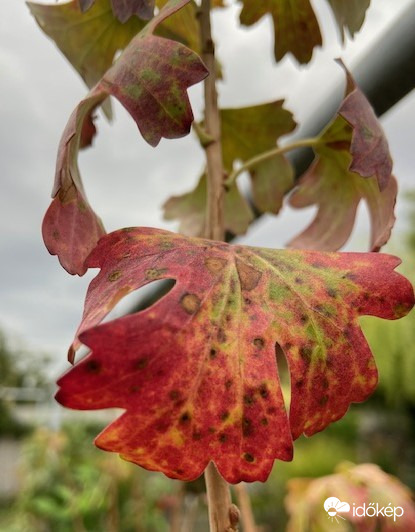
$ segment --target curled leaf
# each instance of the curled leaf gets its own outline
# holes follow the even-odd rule
[[[77,409],[123,408],[126,412],[101,433],[96,440],[97,447],[120,453],[123,457],[148,469],[161,471],[170,477],[188,480],[198,477],[212,459],[227,482],[266,480],[275,459],[290,460],[292,456],[292,439],[303,433],[311,435],[343,416],[351,402],[363,401],[372,393],[378,379],[375,364],[358,322],[358,316],[367,314],[394,320],[405,315],[414,304],[410,282],[392,270],[400,263],[395,257],[380,254],[330,253],[291,250],[283,251],[239,246],[188,237],[150,228],[132,228],[105,236],[88,258],[88,266],[102,269],[89,287],[82,321],[72,351],[82,342],[91,349],[91,353],[60,379],[57,400],[65,406]],[[144,311],[98,326],[101,320],[123,296],[156,279],[175,279],[175,286],[166,296]],[[291,401],[289,418],[285,410],[276,361],[276,346],[281,347],[287,359],[291,378]]]
[[[189,132],[193,116],[186,90],[190,86],[202,80],[207,74],[206,68],[196,54],[182,44],[152,35],[159,24],[189,1],[187,0],[170,0],[154,19],[131,42],[117,61],[85,99],[81,101],[71,116],[62,137],[58,153],[53,204],[46,214],[43,225],[43,235],[46,246],[51,253],[57,254],[61,263],[69,273],[85,274],[84,261],[104,231],[99,220],[90,207],[86,199],[78,168],[77,159],[79,148],[89,143],[95,131],[91,115],[96,106],[100,104],[110,95],[116,96],[132,115],[145,139],[153,146],[157,145],[161,138],[177,138]]]
[[[93,211],[87,200],[81,180],[77,162],[79,147],[85,147],[91,144],[95,131],[92,116],[93,110],[105,99],[106,94],[97,90],[92,92],[86,99],[82,100],[71,116],[62,136],[59,147],[54,187],[52,192],[53,200],[43,220],[42,231],[43,238],[47,248],[50,253],[58,256],[61,264],[71,274],[83,275],[86,271],[84,261],[105,231],[100,220]]]
[[[324,250],[336,250],[342,247],[350,236],[354,225],[357,208],[361,200],[367,201],[371,222],[370,250],[377,251],[388,241],[395,221],[394,209],[397,195],[397,182],[392,173],[392,162],[385,136],[379,123],[367,99],[357,87],[349,72],[345,68],[347,77],[347,88],[345,98],[338,112],[338,116],[322,133],[314,148],[316,157],[311,166],[299,180],[297,188],[290,198],[291,205],[296,208],[302,208],[314,205],[318,207],[317,214],[309,226],[289,243],[290,247]]]

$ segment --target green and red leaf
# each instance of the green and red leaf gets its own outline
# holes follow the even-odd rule
[[[107,72],[85,99],[81,101],[71,116],[61,139],[58,153],[53,202],[46,214],[43,225],[43,235],[46,246],[52,254],[57,254],[61,263],[69,273],[83,275],[86,270],[84,261],[104,231],[99,220],[88,204],[83,188],[77,162],[79,148],[89,144],[95,131],[92,119],[92,111],[110,95],[115,96],[131,114],[143,136],[151,145],[156,146],[161,138],[177,138],[190,132],[193,116],[186,90],[190,86],[202,80],[207,74],[206,68],[196,54],[182,44],[153,35],[153,31],[169,16],[186,4],[189,0],[170,0],[154,19],[132,40],[118,60]]]
[[[77,409],[123,408],[126,412],[99,435],[96,444],[148,469],[161,471],[170,477],[188,480],[198,477],[210,461],[214,461],[223,477],[229,482],[266,480],[275,459],[290,460],[292,456],[292,441],[303,433],[311,435],[343,416],[351,403],[365,400],[374,390],[377,380],[376,366],[358,323],[360,315],[373,315],[388,319],[396,319],[406,314],[414,304],[412,287],[406,279],[393,271],[400,261],[388,255],[349,253],[324,253],[292,250],[284,251],[237,246],[187,237],[151,228],[131,228],[103,237],[88,259],[87,266],[101,269],[88,290],[83,319],[70,354],[83,342],[92,352],[60,379],[57,400],[66,406]],[[166,296],[144,311],[98,325],[119,300],[127,294],[157,279],[175,279],[175,286]],[[281,346],[287,359],[291,378],[291,401],[289,417],[285,410],[276,361],[276,346]]]
[[[77,0],[72,0],[68,3],[49,5],[28,2],[29,9],[46,35],[51,38],[80,75],[88,87],[92,88],[112,65],[117,53],[125,48],[134,36],[144,28],[146,22],[133,16],[124,24],[114,17],[109,0],[94,0],[92,8],[83,14]],[[195,4],[190,2],[181,9],[160,23],[155,33],[160,36],[178,41],[196,51],[200,52],[200,46],[197,21],[195,15]],[[157,2],[160,9],[166,4],[165,0]]]
[[[297,188],[290,198],[291,205],[296,208],[302,208],[314,205],[318,207],[317,214],[309,226],[289,243],[290,247],[324,250],[336,250],[342,247],[350,237],[354,224],[358,205],[363,200],[367,203],[371,221],[370,250],[377,251],[388,242],[395,220],[394,210],[397,193],[397,182],[392,173],[392,162],[387,142],[380,124],[366,98],[356,85],[346,68],[347,88],[345,98],[340,107],[337,118],[323,131],[314,149],[316,157],[312,165],[299,180]]]
[[[245,161],[276,147],[279,138],[292,132],[296,125],[291,113],[283,107],[283,99],[270,103],[242,108],[221,109],[221,133],[223,160],[226,172],[232,172],[237,161]],[[278,214],[285,194],[294,186],[294,172],[292,166],[284,156],[277,155],[270,160],[256,165],[250,172],[253,205],[258,211]],[[180,219],[180,231],[189,236],[203,236],[207,194],[205,179],[202,178],[194,190],[181,196],[171,198],[164,204],[164,216],[166,220]],[[253,212],[246,200],[240,192],[235,182],[225,190],[224,209],[224,217],[225,229],[236,235],[244,234],[253,219]]]

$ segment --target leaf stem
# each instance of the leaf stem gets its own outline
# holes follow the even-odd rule
[[[224,187],[227,188],[231,186],[236,180],[238,176],[244,172],[273,157],[302,147],[309,147],[316,146],[321,140],[317,137],[312,137],[310,138],[300,139],[284,146],[278,146],[270,150],[260,154],[245,162],[238,168],[234,170],[224,182]]]
[[[205,80],[204,85],[205,112],[204,131],[209,140],[204,147],[207,161],[207,202],[205,228],[205,238],[217,240],[224,240],[224,189],[223,185],[224,177],[221,138],[221,123],[217,97],[215,52],[211,31],[211,0],[202,0],[198,14],[201,40],[202,58],[210,74]],[[239,519],[239,511],[232,503],[229,486],[219,473],[213,461],[206,467],[205,478],[209,511],[210,532],[230,532],[236,530]]]
[[[224,215],[223,211],[224,193],[223,183],[224,179],[221,139],[221,125],[216,86],[216,70],[214,44],[212,39],[210,14],[211,10],[211,0],[202,0],[199,15],[200,32],[201,36],[202,58],[210,74],[205,80],[204,85],[205,111],[205,132],[212,141],[205,146],[207,162],[207,181],[208,185],[207,196],[207,207],[205,229],[205,237],[216,240],[224,240]]]
[[[232,532],[238,530],[239,516],[239,509],[231,502],[231,498],[229,486],[219,473],[213,462],[210,462],[205,471],[205,478],[209,511],[209,516],[210,532]]]

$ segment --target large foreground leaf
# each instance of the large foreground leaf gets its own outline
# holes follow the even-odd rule
[[[379,122],[366,98],[356,85],[346,68],[347,86],[345,98],[339,109],[337,118],[323,131],[314,149],[316,157],[312,165],[300,179],[297,187],[290,199],[291,205],[299,209],[317,204],[318,210],[316,216],[310,225],[289,243],[292,247],[325,250],[336,250],[342,247],[350,236],[354,225],[357,208],[361,200],[365,201],[369,210],[371,222],[370,250],[377,251],[388,241],[395,221],[394,209],[397,192],[397,181],[392,175],[392,162],[387,141]]]
[[[276,61],[280,60],[288,53],[292,53],[300,63],[308,63],[311,59],[314,48],[322,45],[322,37],[316,16],[309,0],[270,0],[259,2],[255,0],[240,0],[243,5],[240,17],[241,23],[248,26],[254,24],[266,14],[270,14],[273,20],[274,28],[274,50]],[[352,37],[362,26],[370,0],[328,0],[333,11],[341,33],[342,40],[344,40],[344,33],[345,27]]]
[[[79,148],[90,143],[95,130],[92,119],[93,110],[110,95],[116,96],[131,114],[144,137],[151,145],[156,146],[162,137],[175,138],[188,134],[193,116],[186,90],[190,86],[202,80],[208,74],[205,67],[198,56],[180,43],[154,36],[153,32],[166,18],[185,5],[190,0],[170,0],[154,19],[134,38],[117,61],[73,112],[65,129],[59,146],[52,206],[47,211],[43,224],[43,235],[46,246],[51,253],[58,255],[60,262],[69,273],[83,275],[87,269],[83,262],[103,232],[100,221],[87,203],[78,168],[77,158]],[[88,137],[83,142],[82,136]]]
[[[375,364],[359,326],[358,317],[365,314],[394,319],[405,315],[414,304],[410,282],[392,270],[400,263],[395,257],[380,254],[334,253],[289,250],[284,251],[236,246],[178,235],[157,229],[132,228],[105,236],[89,257],[87,265],[102,269],[89,288],[82,322],[72,352],[82,341],[92,352],[61,379],[57,400],[66,406],[77,409],[123,408],[126,412],[99,435],[96,444],[146,468],[163,472],[170,477],[186,480],[197,478],[212,459],[226,480],[233,483],[266,479],[276,458],[289,461],[292,456],[292,439],[303,433],[311,435],[343,416],[351,402],[364,401],[374,390],[378,378]],[[96,326],[118,301],[128,293],[155,279],[176,279],[175,287],[162,299],[147,310]],[[285,410],[276,361],[276,346],[282,347],[288,361],[291,383],[291,401],[289,418]]]

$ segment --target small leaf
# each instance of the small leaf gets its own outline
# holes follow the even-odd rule
[[[131,228],[105,236],[88,258],[87,266],[102,269],[89,287],[83,318],[71,355],[81,342],[91,348],[91,353],[60,379],[57,399],[63,405],[76,409],[123,408],[126,412],[101,433],[96,440],[97,447],[120,453],[124,458],[151,470],[161,471],[170,477],[186,480],[197,478],[212,460],[225,480],[232,482],[266,480],[275,459],[291,460],[293,440],[303,433],[311,435],[343,416],[351,403],[365,400],[374,390],[377,380],[376,366],[358,323],[359,315],[373,315],[394,320],[406,314],[414,304],[412,287],[408,281],[393,270],[400,262],[394,257],[379,254],[335,253],[289,250],[282,251],[239,246],[188,237],[150,228]],[[144,311],[97,326],[123,296],[156,279],[175,279],[175,286],[166,296]],[[288,362],[291,379],[291,402],[289,419],[285,410],[276,361],[276,345],[283,349]]]
[[[353,127],[353,131],[350,152],[353,158],[350,170],[358,173],[364,177],[376,176],[380,189],[383,190],[387,185],[391,176],[393,163],[391,157],[387,140],[379,121],[366,97],[357,86],[353,78],[341,60],[337,62],[344,68],[347,78],[347,86],[345,98],[340,107],[338,113]]]
[[[194,190],[181,196],[172,197],[163,205],[164,217],[167,220],[180,220],[179,232],[189,236],[203,236],[205,231],[206,200],[207,196],[206,175],[203,175]],[[253,214],[249,205],[241,194],[236,183],[226,191],[224,199],[224,224],[226,230],[236,235],[245,233],[253,219]]]
[[[290,247],[323,250],[336,250],[342,247],[350,237],[354,224],[358,205],[363,198],[368,206],[372,225],[370,247],[371,251],[377,251],[388,241],[395,221],[394,210],[397,192],[397,181],[391,174],[392,163],[385,137],[368,101],[357,87],[349,72],[345,68],[348,82],[345,99],[338,112],[339,116],[323,131],[314,149],[316,154],[315,161],[298,182],[298,187],[290,198],[291,205],[297,208],[304,208],[315,204],[318,208],[316,216],[308,228],[289,243]],[[354,106],[352,112],[351,101]]]
[[[284,195],[294,186],[294,172],[292,166],[285,157],[278,155],[257,165],[251,172],[253,198],[253,202],[260,212],[266,212],[278,214],[282,206]]]
[[[276,62],[280,60],[288,53],[292,53],[301,64],[308,63],[311,59],[314,48],[322,45],[322,39],[317,19],[309,0],[269,0],[266,2],[259,2],[255,0],[242,0],[243,8],[240,15],[240,20],[243,25],[251,25],[255,23],[265,15],[269,13],[272,17],[274,25],[275,43],[274,50]]]
[[[370,5],[370,0],[328,0],[329,3],[334,14],[340,31],[342,42],[345,40],[345,29],[347,29],[352,39],[362,26],[365,18],[366,12]]]

